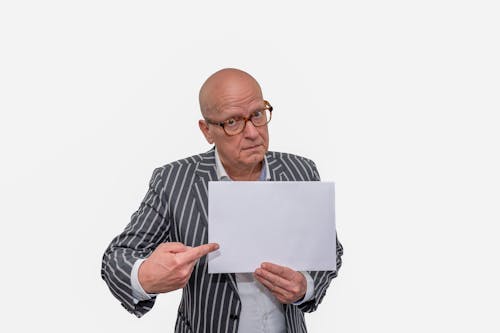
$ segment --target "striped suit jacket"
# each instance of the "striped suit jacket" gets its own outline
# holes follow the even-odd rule
[[[133,264],[137,259],[147,257],[162,242],[180,242],[192,247],[208,243],[207,229],[208,181],[217,181],[214,148],[205,153],[189,157],[158,168],[153,172],[148,191],[139,208],[132,216],[131,221],[122,233],[113,239],[103,256],[101,275],[114,295],[129,312],[141,317],[153,307],[155,299],[133,303],[130,277]],[[241,304],[234,274],[208,274],[206,256],[198,261],[187,284],[183,289],[174,332],[237,332]],[[307,332],[304,319],[304,312],[313,312],[321,302],[332,279],[336,277],[342,262],[343,248],[337,238],[337,271],[315,271],[310,273],[314,281],[314,295],[311,300],[300,305],[284,305],[287,332]],[[268,151],[266,155],[272,181],[320,181],[319,175],[313,161],[296,155]]]

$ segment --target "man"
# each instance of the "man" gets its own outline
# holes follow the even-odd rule
[[[285,153],[268,152],[269,141],[267,123],[271,120],[272,106],[263,97],[260,86],[251,75],[236,69],[223,69],[209,77],[200,90],[199,99],[203,120],[199,120],[199,126],[207,141],[216,146],[208,152],[171,163],[155,170],[147,193],[139,209],[133,214],[130,224],[110,244],[103,257],[102,276],[113,293],[128,311],[140,317],[152,308],[157,294],[182,288],[182,298],[179,306],[175,332],[307,332],[303,313],[314,311],[322,300],[331,280],[338,275],[343,249],[337,240],[337,271],[298,272],[274,263],[264,263],[252,273],[240,274],[207,274],[206,254],[219,248],[217,244],[207,244],[207,231],[208,181],[319,181],[319,175],[313,162],[305,158]]]

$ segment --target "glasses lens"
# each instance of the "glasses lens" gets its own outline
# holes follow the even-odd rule
[[[264,109],[264,110],[254,112],[254,113],[251,118],[252,123],[256,126],[262,126],[266,124],[270,121],[271,117],[271,113],[268,109]]]
[[[233,119],[230,121],[225,123],[224,129],[227,134],[230,135],[234,135],[240,133],[243,129],[245,125],[245,120],[243,119]]]

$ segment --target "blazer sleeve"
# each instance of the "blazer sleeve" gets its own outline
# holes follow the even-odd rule
[[[319,305],[322,301],[331,282],[338,274],[338,272],[342,264],[343,246],[339,241],[337,236],[336,238],[336,271],[309,271],[309,273],[313,279],[314,283],[314,296],[308,301],[298,305],[299,309],[304,312],[312,312],[316,310]],[[306,159],[310,165],[311,179],[314,181],[320,181],[319,173],[313,161]]]
[[[101,271],[101,276],[107,284],[111,292],[121,303],[124,308],[138,317],[140,317],[149,311],[154,306],[155,298],[135,304],[132,297],[131,276],[131,270],[136,260],[147,257],[160,243],[170,241],[169,232],[170,226],[169,219],[165,218],[168,214],[166,201],[164,198],[162,180],[166,168],[158,168],[153,173],[148,190],[138,210],[132,215],[131,220],[122,233],[113,239],[103,255]]]

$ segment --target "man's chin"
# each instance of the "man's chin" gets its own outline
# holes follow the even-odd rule
[[[243,154],[245,158],[245,160],[249,161],[251,163],[261,162],[264,158],[264,156],[266,152],[263,146],[259,146],[257,147],[243,150]]]

